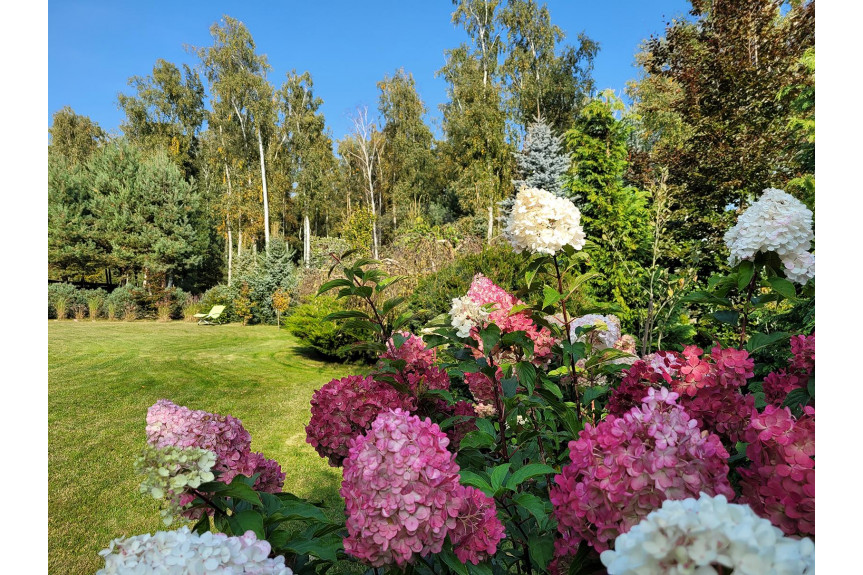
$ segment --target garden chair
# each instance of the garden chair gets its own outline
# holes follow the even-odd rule
[[[201,313],[197,314],[194,314],[194,317],[199,318],[198,325],[215,325],[219,323],[218,320],[226,306],[222,305],[216,305],[206,314]]]

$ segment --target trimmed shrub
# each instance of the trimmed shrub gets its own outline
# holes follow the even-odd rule
[[[341,347],[366,339],[369,334],[349,329],[341,329],[333,321],[323,321],[324,316],[345,309],[334,298],[326,296],[319,296],[306,303],[293,308],[291,315],[284,320],[285,327],[304,344],[328,358],[343,361],[365,361],[371,363],[375,358],[371,353],[363,351],[338,351]]]
[[[133,293],[135,288],[129,285],[125,285],[115,288],[108,296],[106,302],[106,307],[108,311],[109,319],[116,317],[121,317],[127,321],[138,318],[138,307]]]
[[[220,317],[220,323],[226,323],[236,319],[233,303],[235,292],[232,288],[222,284],[218,284],[205,292],[200,298],[200,313],[208,313],[212,307],[218,305],[223,305],[225,308]]]

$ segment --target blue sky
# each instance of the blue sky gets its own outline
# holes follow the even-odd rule
[[[147,76],[159,57],[178,64],[197,65],[198,59],[183,46],[210,46],[209,27],[225,13],[243,22],[253,35],[259,53],[266,54],[272,69],[267,78],[278,88],[291,68],[312,73],[317,95],[324,99],[323,111],[334,138],[338,139],[350,130],[349,114],[363,104],[376,111],[378,92],[376,83],[400,67],[413,74],[420,94],[429,110],[429,122],[439,127],[438,105],[446,101],[446,83],[434,73],[444,65],[444,51],[468,40],[465,32],[451,23],[452,3],[446,0],[306,1],[260,2],[186,1],[50,1],[48,8],[48,126],[54,112],[66,105],[98,122],[105,130],[118,132],[122,116],[116,105],[118,92],[131,93],[126,81],[133,75]],[[598,89],[611,88],[621,92],[627,81],[638,76],[632,61],[641,41],[652,34],[661,33],[669,18],[686,15],[690,5],[685,0],[548,0],[552,22],[561,27],[572,44],[581,30],[600,43],[594,74]]]

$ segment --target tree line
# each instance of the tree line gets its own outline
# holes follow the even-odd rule
[[[445,52],[446,63],[438,73],[446,82],[448,99],[442,106],[442,138],[434,137],[412,75],[402,67],[381,78],[376,109],[361,108],[353,115],[353,130],[336,141],[326,123],[310,71],[290,71],[278,87],[269,79],[270,64],[242,22],[227,16],[211,27],[212,45],[197,48],[193,65],[157,60],[150,75],[130,77],[131,93],[117,96],[124,117],[121,137],[111,138],[92,121],[67,107],[54,114],[49,149],[49,273],[54,279],[106,278],[109,283],[121,279],[199,290],[232,278],[235,261],[247,251],[268,250],[273,237],[283,238],[308,263],[313,236],[341,236],[359,242],[374,257],[411,225],[452,225],[490,241],[501,232],[501,203],[514,196],[516,185],[551,170],[562,194],[577,202],[596,246],[590,263],[609,278],[608,296],[624,303],[630,296],[625,283],[652,264],[673,268],[688,264],[706,272],[724,264],[721,234],[755,193],[766,187],[783,187],[812,204],[814,200],[814,1],[745,0],[730,3],[693,0],[689,18],[668,23],[663,35],[645,40],[637,57],[641,76],[627,87],[633,104],[627,108],[609,92],[597,93],[591,73],[599,45],[582,32],[570,43],[545,6],[531,0],[454,0],[453,22],[463,27],[466,42]],[[657,221],[657,206],[668,212]]]

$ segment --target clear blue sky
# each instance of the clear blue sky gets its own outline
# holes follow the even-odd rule
[[[48,6],[48,126],[54,112],[66,105],[98,122],[103,129],[118,133],[122,115],[116,104],[118,92],[132,93],[126,82],[131,75],[147,76],[158,58],[194,66],[199,60],[183,46],[211,46],[209,27],[225,13],[243,22],[253,35],[258,53],[266,54],[272,69],[267,79],[278,88],[291,68],[312,73],[317,94],[325,101],[322,110],[336,140],[349,131],[348,115],[359,105],[367,105],[370,112],[377,110],[377,82],[400,67],[413,74],[420,94],[430,112],[428,119],[439,133],[438,105],[446,101],[446,83],[434,73],[444,65],[444,51],[468,40],[465,32],[451,23],[452,3],[446,0],[304,1],[289,0],[280,2],[164,1],[54,0]],[[661,33],[670,17],[686,15],[690,5],[684,0],[548,0],[552,22],[560,27],[572,44],[581,30],[601,44],[594,71],[597,87],[622,91],[627,81],[638,76],[632,61],[641,41],[652,34]]]

